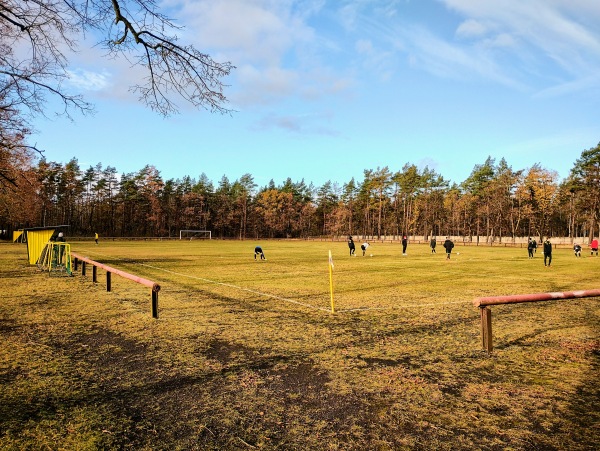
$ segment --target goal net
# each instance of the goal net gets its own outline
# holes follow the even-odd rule
[[[63,275],[70,276],[72,275],[72,261],[71,257],[70,244],[58,242],[48,242],[43,249],[41,254],[36,263],[39,269],[49,272],[50,276],[59,276]]]
[[[180,240],[183,239],[191,240],[202,239],[211,239],[212,236],[211,231],[207,230],[180,230]]]

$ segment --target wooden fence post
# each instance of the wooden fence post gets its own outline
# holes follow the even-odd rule
[[[82,268],[81,275],[84,276],[86,275],[86,262],[84,261],[82,261]]]
[[[111,272],[109,271],[107,271],[106,276],[106,288],[107,292],[110,292],[111,290]]]
[[[152,316],[153,318],[158,319],[158,291],[152,290]]]
[[[492,315],[490,307],[480,307],[481,319],[481,327],[482,345],[485,350],[489,353],[491,353],[493,349],[492,324]]]
[[[96,283],[97,281],[97,269],[96,265],[93,265],[92,274],[92,279],[93,283]]]

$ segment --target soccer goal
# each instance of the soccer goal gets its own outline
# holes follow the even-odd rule
[[[210,230],[180,230],[180,240],[185,239],[191,240],[202,239],[211,239],[212,235]]]
[[[60,276],[64,275],[68,276],[72,276],[72,261],[70,248],[70,244],[62,242],[48,242],[44,247],[41,254],[36,263],[39,269],[49,272],[49,276]]]

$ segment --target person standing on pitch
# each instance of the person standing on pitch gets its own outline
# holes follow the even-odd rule
[[[594,255],[594,252],[598,257],[598,241],[595,237],[591,242],[590,245],[591,251],[591,255]]]
[[[255,261],[257,259],[257,255],[260,255],[260,259],[262,260],[266,260],[266,258],[262,249],[260,246],[256,246],[254,252],[254,257]]]
[[[446,239],[443,245],[446,251],[447,259],[450,259],[450,257],[454,244],[449,238],[450,237],[446,237]]]
[[[406,255],[406,251],[408,242],[407,236],[405,235],[403,235],[402,240],[402,246],[403,250],[402,251],[403,255]]]
[[[97,232],[95,234],[95,244],[98,245],[98,242],[99,236]]]
[[[431,253],[436,253],[436,249],[437,241],[435,237],[433,237],[430,241]]]
[[[365,256],[366,249],[369,247],[369,243],[366,242],[361,245],[362,255]]]
[[[544,266],[551,266],[552,258],[552,245],[548,237],[545,242],[544,240],[543,246],[544,260]]]
[[[576,257],[580,257],[581,255],[581,246],[577,243],[575,243],[573,248]]]
[[[348,238],[348,244],[350,255],[351,256],[355,255],[355,244],[351,235],[349,235]]]
[[[65,246],[59,246],[57,247],[58,253],[58,260],[59,264],[62,264]],[[63,232],[59,232],[59,233],[56,239],[56,242],[66,242]]]
[[[530,237],[528,240],[527,250],[528,248],[528,254],[529,258],[533,258],[534,256],[534,242]]]

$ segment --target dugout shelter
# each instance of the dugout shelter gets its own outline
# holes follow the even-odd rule
[[[69,225],[56,225],[58,226],[53,226],[29,228],[23,230],[25,240],[27,244],[28,260],[30,265],[35,265],[40,257],[46,245],[50,241],[55,241],[60,231],[64,234]]]
[[[19,242],[24,242],[24,230],[22,229],[18,229],[20,230],[13,231],[13,241],[14,243]]]

